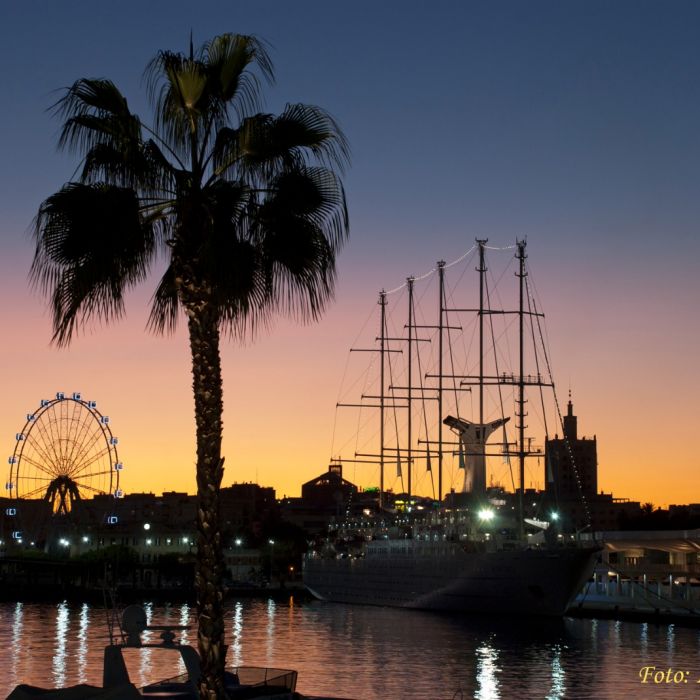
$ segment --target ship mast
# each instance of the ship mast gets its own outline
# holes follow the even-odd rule
[[[379,296],[380,311],[380,480],[379,509],[382,510],[384,505],[384,482],[385,460],[385,371],[386,335],[386,293],[383,289]]]
[[[483,327],[484,323],[484,294],[485,274],[487,270],[485,263],[485,245],[489,239],[476,239],[479,249],[479,266],[477,270],[479,273],[479,374],[479,423],[484,424],[484,331]]]
[[[408,346],[407,350],[408,354],[407,360],[407,403],[408,407],[407,428],[407,461],[408,479],[407,481],[408,489],[407,507],[410,512],[411,507],[412,487],[412,355],[413,333],[414,324],[413,317],[413,301],[414,277],[407,278],[408,298]]]
[[[438,500],[441,504],[443,496],[443,424],[442,420],[443,412],[443,343],[445,302],[444,299],[444,285],[445,261],[442,260],[437,263],[439,283],[439,311],[438,334],[438,390],[437,394],[438,402]]]
[[[525,383],[524,360],[524,292],[526,272],[525,267],[526,253],[525,255],[526,240],[517,241],[517,252],[516,257],[519,261],[519,271],[515,274],[519,279],[519,363],[518,394],[517,402],[518,406],[519,431],[518,450],[519,474],[518,518],[520,537],[524,538],[524,499],[525,477],[525,460],[526,456],[525,443],[525,419],[526,415],[525,408]]]

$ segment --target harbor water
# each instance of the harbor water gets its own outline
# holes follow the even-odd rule
[[[304,602],[250,599],[229,602],[225,610],[229,665],[255,665],[294,669],[299,672],[298,691],[311,695],[329,695],[360,700],[415,699],[427,700],[480,699],[543,699],[700,698],[700,632],[697,628],[603,620],[566,619],[554,621],[481,618],[403,610]],[[17,683],[57,687],[80,683],[101,684],[102,652],[108,640],[106,612],[100,607],[68,603],[52,604],[0,603],[0,657],[4,669],[0,676],[0,697],[5,697]],[[160,651],[128,650],[131,679],[138,685],[182,672],[176,665],[163,664]],[[182,604],[169,606],[146,605],[151,624],[195,624],[193,607]],[[183,634],[184,642],[195,643],[195,627]]]

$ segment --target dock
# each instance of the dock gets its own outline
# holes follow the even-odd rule
[[[700,626],[700,529],[676,531],[610,531],[587,535],[585,539],[598,542],[603,546],[600,561],[596,567],[592,580],[588,582],[569,611],[570,615],[590,617],[599,616],[643,621],[674,622]]]

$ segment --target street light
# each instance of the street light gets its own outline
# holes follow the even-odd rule
[[[272,584],[273,561],[274,548],[275,542],[273,539],[269,539],[268,542],[270,546],[270,587]]]
[[[478,517],[481,521],[488,522],[492,520],[496,516],[493,510],[487,508],[483,508],[478,513]]]

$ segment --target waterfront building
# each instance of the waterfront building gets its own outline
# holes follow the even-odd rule
[[[563,436],[547,440],[545,446],[545,485],[544,501],[546,509],[560,513],[562,527],[569,530],[593,529],[597,531],[617,529],[622,521],[631,519],[640,514],[640,503],[626,498],[616,498],[611,494],[598,492],[598,471],[597,438],[578,437],[578,419],[574,412],[573,403],[569,397],[566,414],[563,419]]]
[[[549,495],[568,500],[597,494],[597,439],[595,435],[591,438],[578,437],[577,417],[573,412],[573,403],[569,397],[566,414],[563,419],[563,436],[547,440],[545,450],[546,490]]]
[[[328,466],[328,471],[303,484],[301,488],[301,497],[308,506],[317,510],[332,511],[335,516],[341,516],[358,491],[357,486],[343,478],[342,463],[333,463]]]
[[[592,579],[578,598],[578,603],[586,609],[617,612],[674,614],[696,616],[700,611],[700,529],[691,530],[643,531],[608,531],[582,534],[583,541],[594,541],[602,545],[603,549]]]
[[[281,503],[281,513],[284,520],[293,523],[312,535],[324,532],[331,520],[342,519],[357,500],[359,490],[356,485],[343,478],[342,464],[336,462],[330,464],[327,471],[308,481],[301,486],[301,498],[284,498]]]

